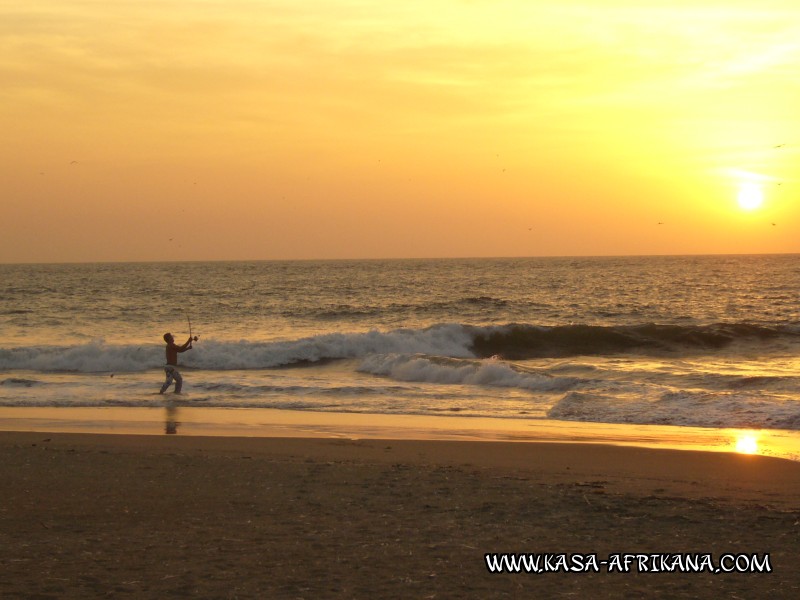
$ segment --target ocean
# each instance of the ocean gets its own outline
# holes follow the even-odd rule
[[[800,429],[800,255],[728,256],[146,263],[0,265],[0,407],[162,407],[164,332],[172,332],[180,344],[192,333],[200,338],[180,359],[185,394],[175,396],[178,406],[476,417],[729,428]]]

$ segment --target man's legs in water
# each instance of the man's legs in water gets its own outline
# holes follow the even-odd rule
[[[174,392],[177,393],[181,393],[182,385],[182,378],[181,374],[176,370],[178,369],[173,369],[173,376],[175,380],[175,388]]]
[[[180,375],[176,369],[171,366],[165,367],[165,373],[166,379],[159,392],[162,394],[167,390],[174,380],[176,381],[176,392],[179,392],[182,384],[182,379]]]

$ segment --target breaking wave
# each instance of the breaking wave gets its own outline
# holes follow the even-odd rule
[[[685,351],[714,351],[728,347],[738,342],[765,342],[786,339],[797,341],[800,337],[800,332],[796,326],[767,327],[741,323],[690,326],[648,324],[619,326],[566,325],[560,326],[511,325],[499,327],[489,327],[476,333],[472,346],[475,355],[485,357],[497,355],[507,359],[517,360],[529,358],[560,357],[625,353],[651,353]]]
[[[507,363],[495,361],[460,360],[419,355],[414,356],[402,355],[373,355],[363,360],[359,368],[361,372],[386,376],[399,381],[445,384],[460,384],[516,388],[540,392],[566,391],[581,381],[574,378],[552,376],[522,371]]]
[[[360,358],[377,353],[425,354],[456,357],[473,357],[469,347],[471,337],[467,329],[458,325],[441,325],[422,330],[410,330],[402,329],[390,332],[371,332],[347,334],[333,333],[290,341],[272,342],[234,342],[207,340],[197,343],[192,351],[181,355],[180,362],[186,367],[213,370],[265,369],[317,363],[328,360]],[[164,363],[164,344],[138,345],[114,345],[99,341],[71,346],[44,346],[0,349],[0,370],[58,371],[71,372],[135,372],[161,367]]]
[[[634,326],[591,326],[587,325],[543,326],[517,324],[481,327],[455,324],[442,324],[423,329],[400,329],[386,332],[334,333],[287,341],[267,342],[201,340],[192,351],[181,356],[181,363],[189,367],[211,370],[262,369],[304,365],[339,359],[361,359],[374,355],[419,355],[459,359],[497,357],[508,360],[633,353],[654,354],[668,352],[705,353],[718,351],[739,344],[796,343],[800,340],[800,329],[792,326],[768,327],[745,324],[721,324],[701,326],[682,326],[649,324]],[[0,348],[0,370],[58,371],[71,372],[133,372],[157,368],[163,365],[163,345],[117,345],[95,341],[71,346],[43,346]],[[479,378],[499,367],[483,365],[475,376]],[[443,367],[428,365],[429,374]],[[443,371],[431,377],[451,377]],[[421,363],[416,363],[413,368],[422,369]]]

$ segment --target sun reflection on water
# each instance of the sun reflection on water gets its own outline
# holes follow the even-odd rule
[[[735,446],[736,452],[743,454],[757,454],[759,450],[757,436],[752,433],[749,432],[743,433],[735,440]]]

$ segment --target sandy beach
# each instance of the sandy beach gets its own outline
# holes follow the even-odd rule
[[[584,444],[409,440],[175,436],[0,432],[2,493],[0,501],[0,595],[10,598],[177,597],[228,598],[586,598],[707,598],[796,597],[800,592],[800,573],[795,566],[800,545],[800,462],[760,456]],[[725,554],[768,555],[772,573],[660,573],[612,572],[488,573],[485,553],[596,554],[599,561],[622,553],[710,554],[715,562]]]

